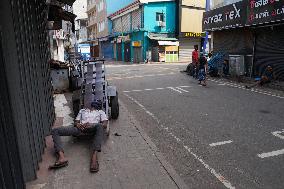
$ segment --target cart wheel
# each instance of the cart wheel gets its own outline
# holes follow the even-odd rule
[[[110,101],[111,99],[111,118],[113,119],[117,119],[119,115],[119,106],[118,97],[118,93],[116,93],[116,96],[112,97],[111,97]]]
[[[80,100],[76,100],[74,101],[73,102],[73,110],[75,117],[77,116],[80,110]]]

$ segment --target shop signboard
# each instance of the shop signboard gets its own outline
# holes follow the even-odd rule
[[[142,46],[141,41],[133,41],[132,44],[133,47],[141,47]]]
[[[256,25],[274,22],[284,20],[284,0],[247,0],[247,18],[246,25],[250,26],[251,25]]]
[[[181,34],[180,32],[180,37],[185,38],[197,38],[204,37],[207,35],[205,33],[201,33],[191,32],[182,32]]]
[[[284,0],[244,0],[239,2],[222,7],[209,11],[204,13],[203,18],[203,31],[210,31],[226,29],[246,26],[267,24],[277,22],[284,20]]]
[[[222,7],[206,12],[204,12],[203,19],[203,30],[206,31],[211,31],[225,29],[230,28],[241,27],[245,25],[246,17],[246,11],[245,7],[246,1],[241,1],[236,3],[235,3]]]

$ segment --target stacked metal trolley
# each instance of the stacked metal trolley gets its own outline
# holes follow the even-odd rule
[[[104,60],[94,60],[92,61],[81,61],[76,68],[76,72],[79,74],[73,74],[73,78],[72,80],[75,84],[76,88],[80,90],[74,91],[73,100],[73,108],[75,116],[77,115],[80,109],[85,108],[91,108],[91,102],[95,100],[101,100],[103,104],[103,109],[106,113],[109,119],[117,119],[119,115],[119,110],[118,93],[115,86],[110,86],[106,79],[106,68]],[[109,124],[106,132],[109,136],[110,131]]]

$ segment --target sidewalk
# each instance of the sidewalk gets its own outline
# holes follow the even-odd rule
[[[71,137],[64,137],[65,154],[69,160],[69,166],[60,170],[54,171],[49,171],[48,166],[54,162],[53,151],[53,145],[50,135],[47,139],[47,147],[38,174],[38,179],[27,184],[27,189],[90,189],[92,188],[105,189],[167,189],[188,188],[174,170],[164,159],[155,146],[145,134],[135,120],[122,103],[120,103],[120,118],[116,121],[111,121],[111,134],[108,139],[106,138],[102,151],[99,156],[100,168],[99,173],[95,174],[89,173],[90,153],[90,141],[85,139],[84,140]],[[55,103],[57,119],[54,126],[68,125],[73,122],[72,113],[70,106],[72,97],[72,94],[63,94],[55,96]]]

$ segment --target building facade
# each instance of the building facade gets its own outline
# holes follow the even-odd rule
[[[115,59],[119,61],[132,62],[142,62],[146,61],[163,62],[172,62],[178,60],[178,42],[175,37],[176,31],[176,1],[150,1],[142,0],[140,1],[136,1],[110,15],[109,18],[111,20],[112,26],[111,35],[109,39],[113,45]]]
[[[111,25],[107,17],[109,15],[130,3],[134,1],[135,0],[88,0],[88,6],[87,10],[88,18],[88,28],[87,26],[88,39],[91,45],[91,53],[93,57],[98,57],[108,59],[114,59],[113,46],[111,43],[108,39],[110,32]]]
[[[192,58],[192,52],[194,49],[194,45],[198,45],[200,51],[204,41],[205,35],[205,34],[202,29],[202,20],[206,5],[206,0],[180,0],[179,3],[179,44],[180,42],[179,51],[179,60],[183,62],[191,62]],[[207,47],[211,47],[208,44]],[[209,49],[206,50],[209,51]]]
[[[212,6],[210,11],[204,13],[203,24],[204,30],[211,32],[213,39],[213,52],[222,52],[226,58],[230,59],[230,65],[233,70],[239,70],[240,74],[248,76],[260,76],[268,65],[273,66],[276,77],[280,80],[284,80],[284,51],[283,47],[284,43],[284,1],[264,0],[247,0],[239,1],[235,0],[227,1],[213,1]],[[238,64],[234,63],[234,59],[237,55],[240,59]]]

